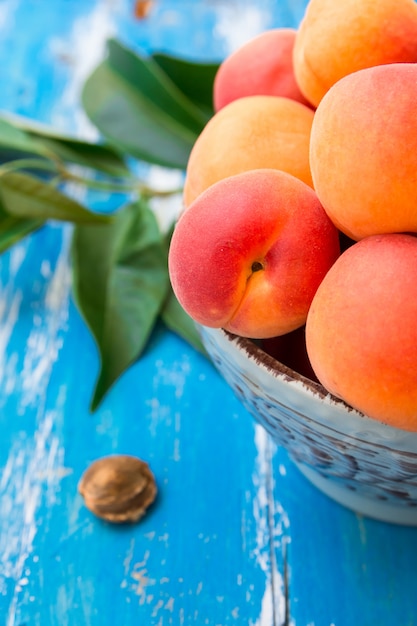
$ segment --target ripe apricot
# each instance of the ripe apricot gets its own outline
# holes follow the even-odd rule
[[[343,78],[330,89],[317,108],[311,132],[310,162],[315,190],[327,213],[339,229],[353,239],[358,240],[366,236],[389,232],[417,232],[417,117],[415,113],[417,98],[417,64],[402,63],[378,66],[361,70]]]
[[[365,238],[341,254],[322,281],[313,299],[306,322],[306,340],[308,355],[314,371],[325,388],[370,417],[399,428],[417,431],[417,237],[405,234],[384,234]]]
[[[172,237],[169,254],[169,270],[172,287],[182,307],[196,322],[209,327],[222,327],[238,335],[255,338],[265,338],[287,333],[304,324],[312,298],[322,279],[340,253],[338,232],[324,211],[313,189],[292,175],[273,169],[258,169],[235,175],[219,181],[203,192],[179,218]]]
[[[298,102],[284,97],[255,95],[238,99],[225,106],[211,118],[197,139],[192,149],[187,166],[184,190],[184,203],[186,207],[211,185],[222,179],[242,172],[259,168],[274,168],[291,174],[312,187],[312,181],[309,162],[309,151],[310,135],[314,114],[312,109]]]
[[[242,97],[254,95],[271,95],[288,97],[309,106],[309,103],[300,90],[294,76],[292,56],[296,33],[296,29],[286,28],[276,28],[265,31],[253,38],[229,55],[221,64],[216,74],[213,89],[213,101],[215,111],[219,110],[232,101]]]
[[[303,94],[316,107],[330,87],[343,77],[355,71],[377,65],[400,62],[417,62],[417,6],[414,0],[310,0],[296,36],[293,54],[294,73],[298,84]]]

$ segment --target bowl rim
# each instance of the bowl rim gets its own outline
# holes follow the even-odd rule
[[[236,335],[222,328],[211,328],[203,326],[201,330],[209,335],[216,336],[226,340],[236,354],[243,354],[247,358],[252,367],[257,365],[270,378],[285,383],[292,383],[304,397],[316,403],[321,403],[327,407],[324,415],[309,418],[322,426],[334,428],[342,435],[350,436],[355,432],[355,438],[359,437],[364,440],[378,442],[378,445],[394,449],[413,455],[417,455],[417,431],[411,431],[391,425],[370,417],[329,392],[320,383],[313,381],[282,363],[267,353],[252,339]],[[338,424],[330,415],[329,411],[336,411],[337,417],[343,420],[343,416],[349,416],[352,420],[349,425],[342,422]],[[212,339],[218,343],[220,339]]]
[[[327,399],[337,404],[341,404],[348,412],[352,411],[361,416],[367,417],[364,413],[353,407],[347,403],[341,398],[336,396],[329,391],[319,382],[313,380],[291,368],[268,353],[260,346],[256,342],[257,340],[236,335],[222,328],[221,331],[230,341],[234,343],[245,352],[251,358],[267,369],[271,373],[286,378],[290,381],[294,381],[302,383],[309,391],[323,399]]]

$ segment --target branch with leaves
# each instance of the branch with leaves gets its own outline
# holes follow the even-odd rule
[[[170,286],[167,264],[170,233],[163,233],[149,204],[153,196],[178,193],[178,189],[160,191],[152,189],[146,181],[137,178],[134,165],[138,162],[184,170],[192,147],[198,135],[212,115],[212,85],[219,64],[196,63],[163,54],[141,56],[112,39],[108,44],[108,54],[86,81],[81,97],[84,110],[103,138],[103,143],[97,144],[78,140],[31,121],[11,115],[0,115],[0,253],[52,220],[73,222],[72,257],[72,282],[74,299],[95,340],[100,356],[100,369],[91,403],[91,410],[95,411],[114,382],[143,354],[155,326],[160,321],[204,354],[204,349],[194,324],[178,303]],[[121,208],[110,214],[99,213],[73,199],[67,192],[68,182],[88,189],[128,195],[129,199]],[[74,165],[83,167],[83,175],[74,170]]]

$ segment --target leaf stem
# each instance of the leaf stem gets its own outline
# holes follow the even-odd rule
[[[182,192],[182,188],[177,188],[169,190],[157,190],[149,186],[138,179],[132,179],[132,181],[125,181],[121,182],[115,181],[102,181],[77,175],[67,170],[60,172],[66,180],[83,185],[89,188],[104,191],[124,193],[135,192],[141,195],[150,196],[160,196],[158,197],[170,196]]]
[[[72,182],[86,187],[92,189],[114,193],[136,193],[148,197],[167,197],[176,194],[182,193],[182,188],[176,188],[168,190],[158,190],[151,187],[142,181],[133,177],[129,180],[121,181],[99,180],[78,175],[65,168],[61,162],[30,158],[26,159],[17,159],[4,164],[0,166],[0,176],[12,172],[20,170],[42,170],[57,174],[51,181],[51,186],[56,186],[58,181],[65,182],[63,181]]]
[[[56,173],[58,170],[57,163],[39,158],[40,159],[32,158],[26,159],[19,159],[13,160],[4,164],[0,166],[0,176],[14,171],[21,170],[42,170]]]

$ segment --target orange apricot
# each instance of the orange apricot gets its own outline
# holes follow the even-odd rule
[[[317,290],[308,313],[306,328],[306,343],[310,362],[318,378],[326,389],[369,417],[402,429],[417,431],[417,237],[405,234],[384,234],[365,238],[341,254],[324,278]]]
[[[263,32],[247,42],[227,57],[221,64],[216,74],[213,89],[213,100],[215,111],[219,110],[234,100],[242,97],[254,95],[265,95],[284,96],[310,106],[308,101],[301,92],[295,79],[292,59],[296,30],[289,28],[275,28]]]
[[[314,116],[313,109],[286,97],[254,95],[238,99],[230,103],[215,114],[206,125],[193,146],[187,165],[183,196],[185,207],[189,206],[205,189],[222,179],[245,171],[262,168],[270,168],[285,171],[312,187],[312,181],[309,160],[310,134]]]
[[[417,4],[412,0],[310,0],[296,36],[293,54],[294,73],[298,84],[303,94],[313,105],[317,106],[329,88],[344,76],[358,70],[377,65],[400,62],[417,62]]]
[[[351,238],[357,240],[370,235],[391,232],[417,232],[417,117],[415,113],[417,98],[417,64],[402,63],[378,66],[358,71],[343,78],[330,89],[316,110],[311,133],[310,162],[315,190],[329,216],[338,228]]]

